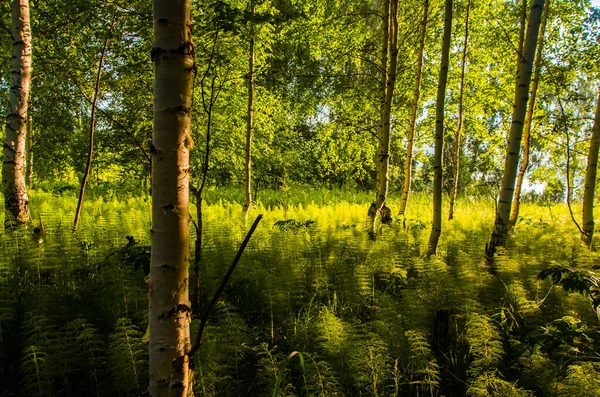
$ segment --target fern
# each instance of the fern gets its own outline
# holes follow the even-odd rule
[[[147,350],[142,343],[142,333],[129,319],[123,318],[118,320],[114,328],[114,331],[110,334],[108,351],[110,372],[114,391],[128,395],[140,395],[145,388],[148,379],[147,374],[147,367],[148,363]]]
[[[408,341],[408,365],[406,366],[405,375],[410,385],[416,385],[423,392],[427,392],[433,396],[439,386],[440,376],[439,366],[436,361],[432,350],[424,335],[416,330],[406,331],[405,335]]]
[[[384,384],[387,380],[392,372],[392,361],[389,355],[387,346],[376,334],[368,332],[361,332],[353,335],[351,354],[348,364],[353,380],[360,393],[364,393],[373,396],[384,396]]]
[[[346,324],[330,310],[324,307],[319,314],[318,323],[316,324],[317,336],[317,341],[326,352],[331,355],[338,355],[342,354],[345,342],[346,342],[348,337]]]
[[[467,391],[467,396],[474,397],[527,397],[534,395],[530,392],[518,387],[514,384],[501,379],[493,371],[487,371],[478,375],[470,385]]]
[[[289,367],[281,364],[287,361],[287,357],[282,352],[276,352],[277,347],[270,348],[266,343],[262,343],[257,349],[259,358],[257,366],[258,374],[258,379],[263,389],[262,396],[273,396],[273,391],[277,390],[275,397],[283,397],[294,396],[294,387],[289,381],[286,376],[289,371]]]
[[[127,264],[119,262],[118,258],[112,258],[99,266],[98,277],[100,278],[95,286],[97,296],[99,296],[98,303],[101,304],[99,308],[106,319],[111,322],[116,321],[122,318],[131,318],[135,320],[139,323],[143,320],[142,311],[146,309],[147,305],[147,295],[143,272],[139,269],[136,270],[133,263]]]
[[[476,313],[468,313],[467,317],[465,337],[470,347],[470,352],[473,360],[468,371],[474,378],[497,367],[501,360],[504,353],[499,334],[489,317],[485,315]]]
[[[598,363],[587,362],[587,363],[572,365],[567,369],[567,376],[564,383],[560,391],[559,396],[570,397],[600,397],[600,364]]]
[[[243,383],[250,381],[244,378],[242,368],[249,359],[251,339],[250,330],[244,320],[233,306],[221,300],[216,306],[214,316],[215,325],[208,326],[203,337],[203,343],[196,360],[196,372],[201,373],[196,388],[200,396],[210,396],[219,394],[238,394],[248,389],[248,385]],[[193,321],[192,326],[192,332],[197,332],[198,321]]]
[[[22,385],[22,389],[26,395],[33,396],[52,396],[52,384],[47,356],[42,349],[37,346],[29,345],[23,349],[20,362],[21,366],[19,373]]]
[[[104,378],[105,347],[103,341],[95,328],[84,319],[77,319],[70,322],[66,327],[66,341],[69,355],[68,359],[72,366],[72,371],[75,376],[74,380],[83,381],[81,386],[82,390],[86,390],[88,395],[101,395],[101,389],[100,381]]]
[[[22,325],[22,332],[24,336],[25,344],[21,351],[19,375],[22,389],[25,395],[40,396],[52,396],[53,371],[56,369],[48,352],[51,348],[53,338],[51,335],[53,329],[45,316],[41,315],[30,314],[26,319]]]
[[[537,395],[550,395],[554,394],[555,385],[558,380],[558,369],[546,354],[540,353],[539,352],[531,355],[524,355],[519,361],[521,371],[520,383],[527,389],[535,391]]]
[[[308,388],[307,392],[309,396],[322,397],[334,397],[343,396],[342,390],[339,381],[331,364],[326,361],[321,359],[317,354],[304,354],[308,358],[305,362],[307,387]]]

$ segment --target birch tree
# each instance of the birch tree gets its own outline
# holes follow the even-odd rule
[[[372,223],[371,235],[376,236],[376,223],[378,214],[382,214],[382,223],[391,223],[391,212],[386,205],[389,183],[390,129],[391,108],[396,80],[396,76],[398,49],[398,0],[389,0],[384,3],[384,18],[382,47],[380,106],[380,130],[378,134],[378,146],[377,169],[376,198],[369,211]]]
[[[32,49],[29,0],[12,0],[11,5],[13,48],[12,56],[10,93],[8,103],[6,131],[6,137],[4,145],[3,157],[2,181],[4,188],[6,218],[5,227],[12,227],[13,223],[20,224],[29,222],[29,202],[25,179],[26,163],[27,117],[32,68]]]
[[[419,99],[422,76],[423,58],[427,29],[429,6],[429,0],[424,0],[424,14],[421,26],[419,46],[417,62],[415,86],[413,93],[409,130],[407,137],[407,147],[404,174],[404,182],[399,214],[401,217],[405,214],[409,195],[411,187],[414,139]]]
[[[154,40],[151,57],[154,64],[154,127],[152,143],[152,243],[149,288],[149,319],[150,395],[154,397],[187,396],[191,394],[188,352],[190,348],[190,303],[188,295],[189,238],[189,149],[191,145],[190,130],[192,84],[195,70],[191,25],[191,0],[153,0]]]
[[[494,227],[490,241],[486,247],[486,256],[490,262],[498,246],[504,246],[508,235],[509,220],[516,179],[520,148],[528,100],[530,84],[533,66],[533,58],[535,53],[544,4],[544,0],[534,0],[530,10],[522,56],[516,80],[513,116],[507,144],[504,171],[498,202]]]
[[[540,30],[534,64],[533,79],[531,83],[531,91],[529,101],[527,107],[527,111],[523,135],[523,148],[522,159],[518,174],[514,193],[510,219],[509,220],[509,227],[513,227],[516,223],[518,218],[520,206],[520,196],[523,180],[529,166],[530,148],[530,139],[533,115],[534,111],[540,76],[541,67],[544,42],[544,36],[547,23],[549,8],[549,0],[546,0]]]
[[[581,235],[581,239],[588,247],[592,247],[592,241],[595,227],[593,212],[594,208],[595,190],[596,178],[597,172],[598,154],[600,146],[600,88],[599,90],[598,97],[591,137],[586,170],[585,184],[583,200],[582,227],[583,231]]]
[[[469,29],[469,14],[471,6],[471,0],[469,0],[466,7],[465,26],[465,32],[462,56],[461,70],[458,111],[458,125],[455,133],[454,152],[452,164],[453,166],[453,179],[450,197],[449,215],[448,219],[452,220],[454,216],[454,208],[458,190],[460,165],[461,143],[461,138],[464,122],[464,90],[466,69],[468,49]]]
[[[449,63],[449,57],[451,41],[452,16],[453,0],[445,0],[444,27],[442,50],[442,54],[436,102],[436,115],[435,128],[434,151],[433,211],[433,222],[428,247],[428,256],[436,253],[438,244],[442,229],[442,168],[443,160],[442,156],[443,152],[444,120],[444,110]]]

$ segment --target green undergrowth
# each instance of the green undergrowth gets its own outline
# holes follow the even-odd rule
[[[272,396],[277,384],[278,396],[599,396],[600,367],[598,317],[588,297],[537,278],[541,271],[555,266],[593,272],[599,256],[583,247],[565,206],[522,205],[522,217],[507,244],[497,255],[494,276],[490,273],[483,254],[493,220],[494,204],[490,199],[459,199],[454,221],[445,221],[437,257],[425,259],[431,214],[430,197],[415,195],[410,199],[408,215],[380,228],[376,240],[369,238],[367,215],[370,195],[356,193],[294,190],[259,193],[259,201],[245,222],[235,191],[218,198],[217,191],[208,191],[201,270],[201,302],[206,307],[255,215],[265,214],[212,316],[199,351],[193,362],[195,396]],[[30,230],[0,231],[0,396],[141,396],[146,392],[148,379],[146,274],[149,258],[150,202],[148,198],[91,197],[85,204],[78,232],[71,232],[76,200],[69,192],[35,191],[31,194],[32,217],[46,229],[42,240]],[[388,203],[395,215],[400,200],[393,196]],[[302,360],[287,358],[294,350],[301,353]],[[196,332],[200,322],[194,317],[191,331]]]

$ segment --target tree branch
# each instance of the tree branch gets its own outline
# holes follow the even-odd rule
[[[236,266],[240,259],[250,239],[263,216],[262,214],[259,214],[248,232],[239,249],[231,265],[214,295],[202,318],[197,336],[196,335],[195,343],[189,351],[187,355],[190,358],[197,352],[201,345],[203,332],[206,326],[210,313],[219,299]]]

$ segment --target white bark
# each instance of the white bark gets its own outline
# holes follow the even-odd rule
[[[152,247],[149,289],[150,361],[150,396],[155,397],[188,397],[191,393],[191,375],[188,365],[188,352],[190,348],[189,329],[191,311],[188,294],[189,266],[189,164],[191,100],[194,71],[194,50],[191,31],[191,0],[154,0],[154,40],[152,54],[155,75],[154,86],[154,129],[152,145]]]
[[[598,154],[600,146],[600,89],[599,91],[597,104],[591,138],[586,171],[586,175],[583,202],[582,227],[583,227],[582,240],[588,247],[591,247],[594,231],[594,217],[593,212],[594,208],[595,188],[596,178],[597,172]]]
[[[505,164],[501,189],[498,202],[494,227],[490,242],[485,249],[488,260],[492,259],[497,246],[504,246],[508,235],[509,220],[513,195],[515,187],[520,148],[528,101],[530,84],[533,66],[533,60],[536,49],[544,4],[544,0],[534,0],[530,11],[523,52],[518,72],[515,90],[514,105],[511,128],[507,144]]]
[[[442,229],[442,181],[444,122],[445,98],[449,64],[449,57],[451,41],[452,16],[453,0],[445,0],[445,14],[442,53],[436,103],[436,119],[435,130],[434,153],[434,170],[433,193],[433,222],[428,247],[428,255],[432,255],[436,254],[438,244]]]
[[[25,181],[27,122],[28,102],[32,69],[32,51],[29,0],[14,0],[11,2],[13,46],[11,74],[11,84],[7,112],[6,139],[4,144],[2,178],[4,188],[6,215],[6,226],[10,226],[14,222],[21,224],[29,221],[29,207],[27,190]]]

